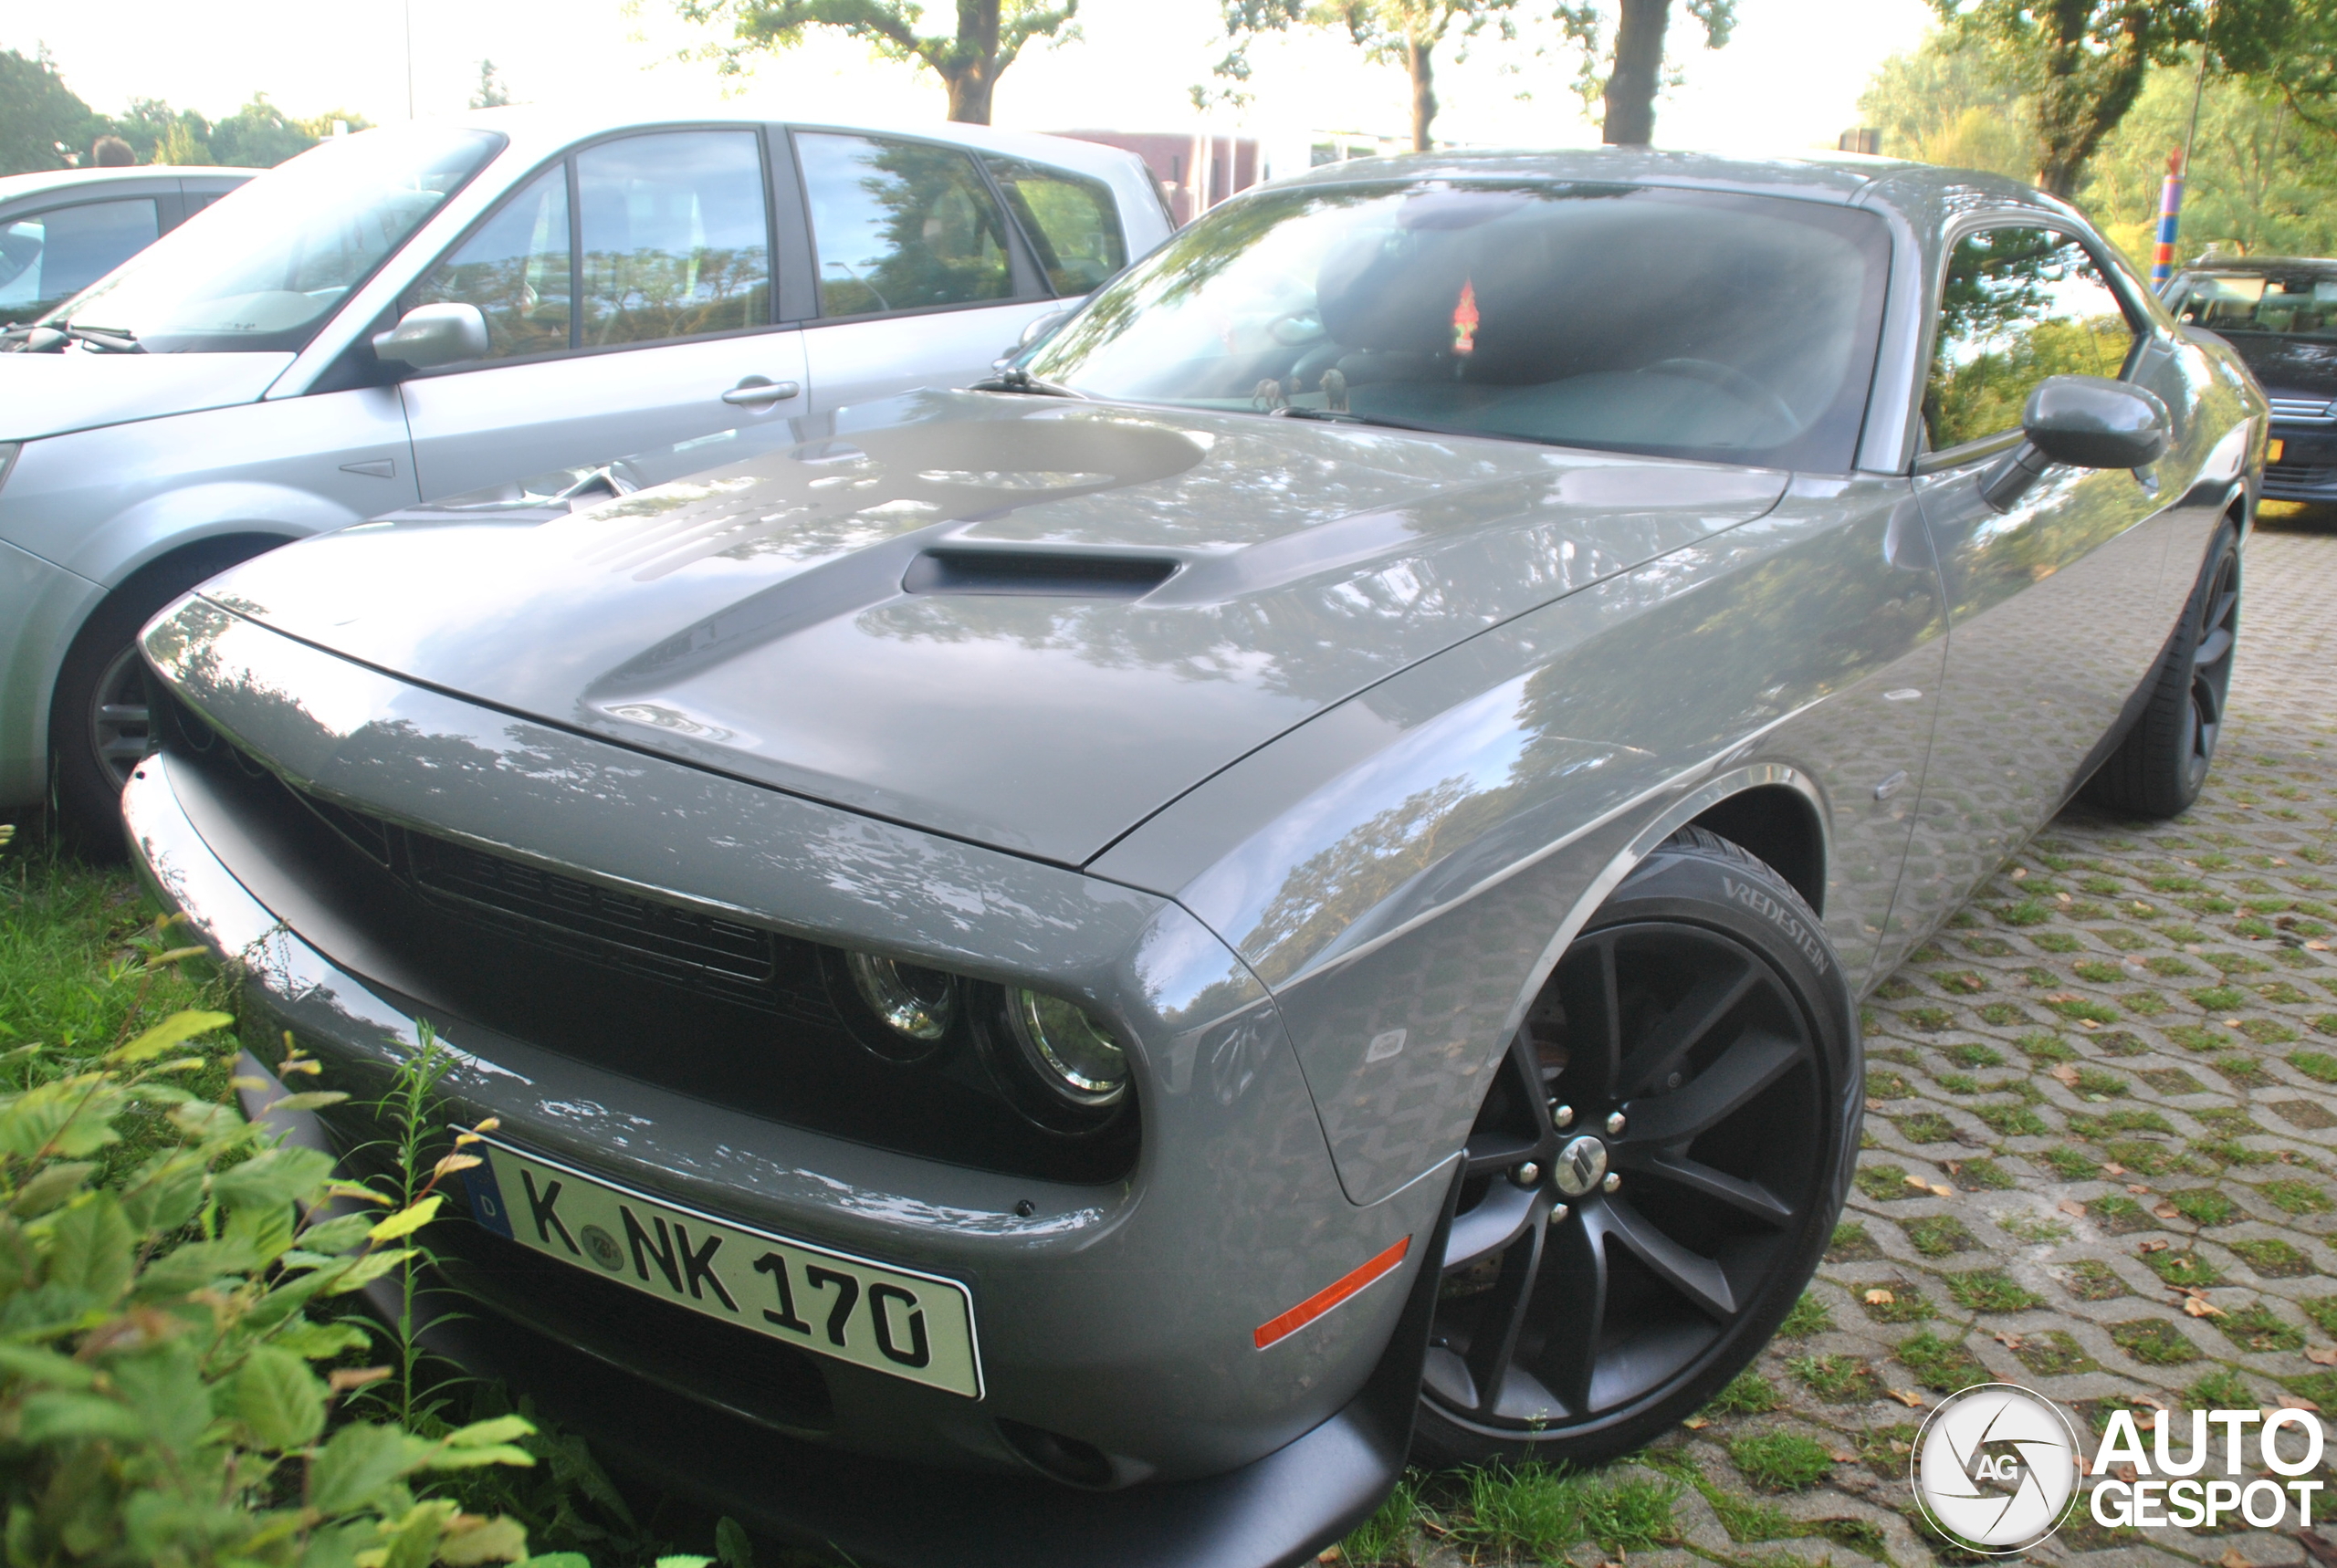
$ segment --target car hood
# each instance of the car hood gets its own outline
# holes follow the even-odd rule
[[[264,393],[295,358],[288,352],[161,354],[96,352],[69,348],[59,353],[0,353],[0,440],[19,441],[251,402]]]
[[[2337,342],[2227,329],[2221,333],[2249,367],[2269,396],[2337,398]]]
[[[920,393],[856,411],[829,438],[776,450],[546,523],[403,520],[362,525],[257,559],[203,590],[218,605],[376,668],[482,703],[907,823],[1068,864],[1082,864],[1145,817],[1236,758],[1370,684],[1524,611],[1763,514],[1783,493],[1787,474],[1306,422],[981,393]]]

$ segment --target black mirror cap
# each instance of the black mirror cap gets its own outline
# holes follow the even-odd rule
[[[2142,468],[2158,460],[2172,444],[2172,417],[2164,401],[2145,389],[2107,378],[2073,374],[2048,377],[2031,392],[2024,410],[2023,429],[2028,442],[2053,462],[2088,468]]]

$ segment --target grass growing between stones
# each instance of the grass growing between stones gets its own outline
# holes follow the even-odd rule
[[[1651,1549],[1675,1537],[1672,1506],[1679,1494],[1678,1483],[1661,1477],[1629,1477],[1612,1483],[1590,1474],[1567,1474],[1535,1467],[1515,1469],[1489,1466],[1466,1473],[1466,1517],[1451,1525],[1452,1539],[1535,1561],[1556,1561],[1573,1546],[1588,1540],[1614,1553]]]
[[[1766,1432],[1738,1438],[1729,1445],[1730,1457],[1750,1483],[1771,1491],[1803,1490],[1829,1475],[1833,1464],[1827,1448],[1809,1437],[1795,1432]]]

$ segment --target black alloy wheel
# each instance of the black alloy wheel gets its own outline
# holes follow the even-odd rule
[[[1512,1044],[1470,1137],[1424,1370],[1417,1442],[1436,1463],[1527,1457],[1585,1463],[1637,1447],[1693,1410],[1757,1353],[1813,1272],[1842,1201],[1859,1099],[1855,1029],[1846,993],[1813,914],[1771,869],[1724,840],[1689,829],[1651,855],[1566,954]]]
[[[2176,817],[2196,802],[2206,780],[2224,726],[2240,621],[2243,566],[2237,524],[2228,517],[2218,526],[2175,636],[2149,679],[2150,693],[2139,718],[2084,788],[2087,800],[2115,811],[2151,818]]]

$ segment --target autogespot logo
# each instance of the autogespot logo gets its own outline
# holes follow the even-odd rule
[[[2015,1385],[1986,1384],[1962,1390],[1934,1410],[1919,1433],[1911,1459],[1911,1479],[1918,1501],[1934,1528],[1972,1550],[1993,1554],[2019,1553],[2050,1536],[2073,1511],[2081,1479],[2092,1476],[2088,1509],[2096,1524],[2217,1529],[2231,1515],[2258,1530],[2281,1526],[2293,1493],[2299,1525],[2310,1526],[2313,1499],[2323,1481],[2294,1479],[2320,1467],[2326,1437],[2318,1416],[2304,1409],[2190,1411],[2186,1449],[2171,1452],[2168,1412],[2155,1410],[2148,1447],[2131,1409],[2111,1413],[2091,1464],[2085,1459],[2074,1425],[2054,1401]],[[2254,1470],[2254,1479],[2195,1479],[2216,1458],[2210,1427],[2223,1428],[2223,1470],[2233,1479]],[[2258,1425],[2255,1464],[2247,1463],[2247,1427]]]
[[[2049,1537],[2067,1516],[2077,1488],[2080,1452],[2075,1429],[2055,1404],[2017,1385],[1988,1384],[1965,1389],[1946,1400],[1928,1416],[1914,1445],[1910,1475],[1918,1500],[1935,1528],[1983,1552],[2017,1553]]]

